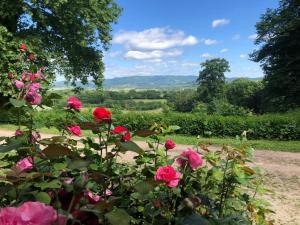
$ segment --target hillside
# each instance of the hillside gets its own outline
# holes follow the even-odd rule
[[[125,89],[129,88],[144,89],[162,89],[175,88],[196,87],[196,82],[197,76],[191,75],[184,76],[162,75],[157,75],[153,76],[136,76],[120,77],[109,79],[104,80],[104,88],[109,89],[120,88]],[[71,86],[64,83],[64,81],[60,81],[55,83],[55,88],[67,88]],[[94,84],[92,82],[87,85],[82,87],[89,88],[94,88]],[[227,81],[229,82],[237,78],[227,78]],[[262,78],[247,78],[254,80],[259,80]]]

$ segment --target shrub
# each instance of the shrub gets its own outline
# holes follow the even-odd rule
[[[253,149],[241,145],[238,149],[223,147],[222,151],[215,152],[207,149],[200,154],[200,149],[189,149],[174,157],[169,154],[177,145],[171,140],[164,144],[160,138],[177,130],[179,126],[167,126],[156,124],[149,129],[143,129],[132,132],[124,126],[114,126],[118,122],[111,119],[111,112],[104,108],[98,108],[87,117],[83,118],[79,113],[80,109],[70,106],[56,115],[64,115],[60,122],[63,135],[45,139],[41,139],[34,127],[32,119],[26,129],[19,130],[14,137],[1,139],[5,141],[0,147],[0,161],[1,165],[0,174],[0,223],[13,224],[17,219],[19,224],[27,224],[38,225],[43,214],[43,225],[90,224],[96,225],[107,224],[113,225],[146,224],[163,225],[214,224],[218,225],[251,224],[272,225],[266,218],[267,207],[261,201],[255,197],[256,191],[260,190],[261,174],[259,169],[250,167],[245,163],[250,161]],[[80,121],[82,127],[92,130],[99,138],[93,139],[89,137],[76,140],[72,139],[68,134],[80,136],[80,127],[73,123]],[[148,146],[147,152],[131,140],[131,135],[147,138]],[[121,153],[135,152],[132,164],[119,159]],[[24,103],[20,109],[31,114],[33,107]],[[145,118],[133,115],[136,127]],[[160,122],[154,114],[151,122]],[[28,205],[30,211],[22,209]],[[190,125],[190,121],[186,121],[186,126]],[[40,113],[41,120],[45,114]]]

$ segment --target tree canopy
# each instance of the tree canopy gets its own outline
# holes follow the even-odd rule
[[[0,3],[0,25],[1,35],[0,40],[8,45],[7,42],[11,43],[18,40],[26,40],[25,43],[32,47],[38,55],[42,55],[47,54],[47,60],[51,69],[63,75],[74,84],[76,80],[86,84],[91,76],[96,85],[101,86],[103,78],[104,65],[102,61],[103,51],[108,49],[111,38],[111,25],[116,22],[121,12],[120,7],[112,0],[13,0],[2,0]],[[8,48],[1,48],[2,53],[8,55],[12,51]],[[0,61],[0,72],[3,72],[3,67],[8,66]]]
[[[216,59],[206,60],[205,62],[201,63],[201,67],[204,68],[199,72],[199,76],[197,80],[198,84],[199,84],[198,91],[200,101],[207,102],[209,102],[213,100],[213,98],[217,98],[222,96],[224,88],[225,81],[225,77],[224,73],[228,71],[229,72],[230,70],[228,61],[224,59],[218,58],[214,58]]]
[[[300,105],[300,47],[300,0],[281,0],[278,9],[268,9],[265,14],[263,14],[260,21],[256,24],[257,34],[256,44],[260,47],[252,55],[252,59],[257,62],[260,62],[265,73],[264,81],[265,85],[264,94],[264,104],[267,111],[274,111],[285,110]]]

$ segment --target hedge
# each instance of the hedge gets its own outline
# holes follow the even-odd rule
[[[120,114],[114,114],[115,125],[122,125],[131,130],[147,129],[154,123],[162,123],[168,125],[177,125],[182,128],[176,133],[187,135],[199,135],[204,136],[208,134],[208,133],[216,137],[234,137],[241,134],[244,131],[248,131],[248,139],[268,139],[291,140],[300,140],[300,113],[299,111],[295,113],[277,114],[272,114],[245,116],[231,116],[209,115],[200,115],[189,113],[170,113],[166,114],[160,113],[133,112]],[[35,116],[35,121],[42,126],[51,126],[58,122],[62,122],[65,115],[62,111],[52,110],[39,112]],[[16,123],[16,119],[13,114],[6,111],[0,111],[0,123]],[[91,119],[91,111],[86,111],[81,114],[87,118]]]

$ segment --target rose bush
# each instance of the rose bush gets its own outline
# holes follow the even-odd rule
[[[51,106],[51,101],[55,96],[47,96],[43,91],[43,85],[47,78],[40,69],[38,74],[27,71],[17,79],[25,85],[15,85],[10,102],[18,116],[18,124],[25,124],[25,128],[20,126],[13,137],[1,137],[0,156],[0,224],[9,225],[42,224],[97,225],[104,224],[119,225],[140,224],[146,225],[153,224],[157,225],[172,224],[176,225],[225,224],[273,224],[265,217],[269,211],[263,202],[255,197],[260,190],[261,176],[260,170],[249,165],[253,149],[243,145],[236,148],[225,146],[219,151],[211,151],[205,146],[197,143],[193,149],[188,149],[182,153],[174,156],[176,145],[171,139],[163,143],[162,136],[175,132],[180,127],[155,124],[147,130],[131,131],[123,126],[114,126],[115,119],[109,109],[99,107],[94,110],[91,117],[87,118],[80,113],[82,105],[79,99],[70,97],[66,103],[66,117],[55,125],[61,131],[61,135],[42,139],[38,131],[39,124],[34,120],[34,110],[40,110],[45,105]],[[136,136],[143,138],[149,144],[145,150],[132,140]],[[81,135],[81,128],[88,129],[92,132],[86,137],[75,137]],[[133,152],[134,156],[130,159],[124,160],[124,155],[128,152]],[[26,53],[27,49],[22,45],[21,52]]]

